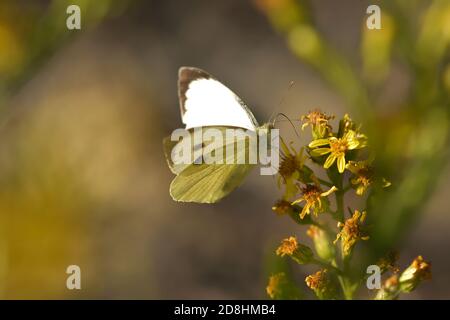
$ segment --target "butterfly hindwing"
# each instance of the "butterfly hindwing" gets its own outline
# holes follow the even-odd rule
[[[243,180],[251,170],[252,165],[240,165],[236,164],[232,165],[221,164],[192,164],[173,180],[170,186],[170,194],[174,200],[184,202],[211,203],[217,202],[227,195],[242,183]]]
[[[249,143],[245,143],[245,148],[239,148],[236,141],[227,144],[225,143],[216,148],[212,148],[209,152],[206,151],[207,143],[203,146],[202,153],[202,159],[203,163],[173,164],[170,159],[170,155],[172,151],[166,150],[166,156],[170,167],[177,176],[170,185],[170,192],[174,200],[185,202],[212,203],[217,202],[232,191],[241,184],[244,179],[254,166],[247,161],[241,165],[237,160],[240,159],[249,159]],[[221,152],[223,156],[223,163],[204,163],[209,158],[214,156],[217,152]],[[213,129],[220,131],[224,138],[226,127],[218,127]],[[226,153],[230,148],[234,148],[234,153]],[[191,140],[193,138],[193,132],[189,131]],[[168,141],[165,146],[169,146]]]

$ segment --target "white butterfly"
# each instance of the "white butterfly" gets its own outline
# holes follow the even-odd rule
[[[193,129],[201,127],[212,127],[224,132],[228,128],[240,128],[256,133],[260,130],[271,128],[268,124],[260,126],[249,109],[236,94],[206,72],[200,69],[191,67],[181,67],[179,71],[178,90],[182,121],[186,125],[186,129],[192,134]],[[172,142],[169,136],[163,142],[167,161],[172,172],[177,175],[170,185],[170,194],[174,200],[186,202],[211,203],[217,202],[239,186],[254,165],[247,163],[241,164],[215,163],[211,164],[201,163],[190,163],[182,165],[175,164],[172,160],[172,150],[176,150],[178,142]],[[247,144],[245,148],[237,148],[237,158],[249,153],[249,148]],[[227,144],[235,148],[234,142]],[[227,145],[221,145],[220,149],[226,148]],[[198,147],[207,149],[203,144]]]

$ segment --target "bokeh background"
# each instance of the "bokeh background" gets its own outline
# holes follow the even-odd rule
[[[393,190],[373,209],[377,223],[372,248],[395,247],[401,251],[400,265],[404,267],[419,253],[432,262],[434,278],[403,299],[450,299],[450,173],[448,166],[450,68],[449,55],[450,31],[450,2],[435,0],[391,1],[333,0],[302,1],[286,0],[225,1],[1,0],[0,13],[0,298],[59,298],[151,298],[265,298],[269,259],[278,240],[294,233],[306,242],[306,235],[287,217],[277,217],[270,208],[280,194],[274,177],[259,176],[256,169],[241,188],[216,205],[179,204],[172,201],[167,190],[173,177],[166,165],[160,141],[181,125],[177,96],[177,70],[181,65],[199,66],[216,76],[244,99],[262,124],[275,110],[295,119],[314,107],[340,116],[347,112],[362,123],[378,150],[380,166],[393,183]],[[82,291],[66,290],[66,267],[74,263],[82,267]],[[370,31],[365,27],[368,4],[379,4],[382,9],[382,30]],[[82,30],[66,29],[67,5],[76,3],[81,7]],[[283,137],[301,143],[288,123],[280,123]],[[299,285],[311,269],[298,270]]]

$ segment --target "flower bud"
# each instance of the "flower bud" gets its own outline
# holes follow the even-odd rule
[[[284,273],[277,273],[277,274],[270,276],[268,286],[267,284],[266,291],[268,295],[271,299],[276,299],[280,297],[282,293],[282,288],[286,281]]]
[[[280,215],[290,214],[293,210],[293,208],[290,202],[285,200],[278,200],[272,207],[272,209],[276,214],[282,216]]]
[[[318,226],[311,225],[307,231],[307,235],[313,240],[315,249],[319,257],[324,260],[328,261],[333,259],[335,254],[335,248],[327,232],[321,228],[317,227]]]
[[[299,289],[294,285],[292,283],[287,275],[283,272],[280,272],[270,276],[268,284],[266,288],[266,292],[271,299],[288,299],[290,300],[295,299],[299,299],[301,295]]]
[[[317,109],[309,112],[308,114],[301,117],[301,121],[303,122],[302,126],[302,130],[309,125],[312,129],[312,134],[314,140],[322,138],[327,137],[332,128],[329,124],[329,121],[335,117],[331,115],[329,115]]]
[[[293,205],[288,201],[282,199],[278,201],[272,206],[272,210],[279,216],[286,215],[290,216],[295,222],[301,225],[307,225],[312,223],[312,220],[310,216],[307,216],[302,219],[300,217],[300,212],[301,212],[303,208],[297,205]]]
[[[393,275],[384,282],[383,286],[377,293],[375,300],[392,300],[397,299],[400,292],[399,284],[398,275]]]

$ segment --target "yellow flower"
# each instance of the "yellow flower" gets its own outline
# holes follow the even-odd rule
[[[296,251],[298,247],[298,243],[295,237],[292,236],[288,238],[282,240],[281,245],[277,248],[276,253],[278,255],[282,256],[282,257],[286,255],[291,255]]]
[[[319,110],[315,109],[317,110],[310,111],[306,116],[302,116],[301,119],[303,122],[302,126],[302,130],[309,125],[311,126],[313,135],[315,139],[326,137],[329,132],[331,132],[332,128],[329,124],[329,120],[334,119],[334,116],[329,116]]]
[[[373,182],[373,170],[371,166],[365,161],[349,161],[345,167],[356,176],[350,180],[351,184],[356,188],[356,195],[362,196],[368,188]]]
[[[320,270],[314,274],[310,275],[305,278],[306,285],[315,292],[316,296],[320,299],[330,299],[334,298],[335,294],[335,286],[332,281],[327,269],[322,269],[324,270]]]
[[[309,288],[314,290],[323,287],[325,283],[323,282],[325,281],[327,277],[326,276],[327,271],[325,268],[324,270],[320,270],[314,274],[307,276],[305,280],[306,283]]]
[[[292,210],[292,206],[290,202],[285,200],[279,200],[272,206],[272,210],[278,215],[282,215],[287,214]]]
[[[304,163],[307,158],[308,157],[303,155],[303,147],[298,153],[293,147],[289,148],[281,138],[281,145],[282,151],[281,156],[281,160],[279,168],[279,174],[278,185],[280,185],[282,180],[286,187],[284,198],[287,199],[291,198],[297,191],[296,184],[295,186],[296,181],[300,179],[304,168]]]
[[[335,186],[331,187],[327,192],[323,192],[318,185],[310,184],[306,184],[305,187],[301,188],[302,193],[302,197],[294,201],[292,204],[296,204],[304,201],[306,202],[300,214],[300,218],[303,219],[306,214],[310,214],[310,210],[313,209],[314,214],[317,215],[324,210],[324,206],[321,199],[322,197],[326,197],[337,190],[339,190]]]
[[[349,161],[346,166],[349,171],[355,175],[350,181],[353,186],[356,190],[357,195],[361,196],[365,193],[369,186],[370,186],[377,180],[377,182],[381,182],[381,185],[383,188],[391,185],[391,183],[385,179],[380,179],[376,179],[373,168],[369,163],[369,161]]]
[[[286,277],[285,273],[281,272],[270,276],[268,286],[267,284],[266,291],[268,295],[271,299],[274,299],[281,294],[281,288],[284,284],[285,281],[286,283]]]
[[[339,222],[337,226],[341,228],[341,231],[337,235],[336,240],[333,242],[336,243],[340,238],[343,251],[344,257],[350,254],[354,246],[358,240],[367,240],[370,238],[364,235],[361,229],[361,225],[364,221],[366,216],[366,212],[362,212],[362,213],[357,210],[356,209],[352,217],[348,219],[343,223]]]
[[[292,236],[282,240],[281,245],[276,249],[276,254],[282,257],[286,255],[290,256],[295,261],[300,264],[305,264],[310,262],[313,258],[313,254],[312,250],[308,247],[304,245],[298,243],[295,237]]]
[[[346,152],[351,150],[358,149],[362,148],[366,146],[366,137],[352,130],[348,130],[341,138],[333,137],[322,139],[318,139],[311,142],[308,146],[312,149],[311,154],[313,156],[321,156],[327,154],[329,154],[323,166],[326,169],[330,168],[337,159],[337,166],[339,173],[343,173],[345,169],[346,162],[345,157]],[[329,147],[321,147],[327,145]]]
[[[431,264],[425,261],[422,256],[417,256],[411,264],[401,275],[399,279],[400,285],[400,289],[404,292],[410,292],[414,290],[421,281],[431,279]]]

